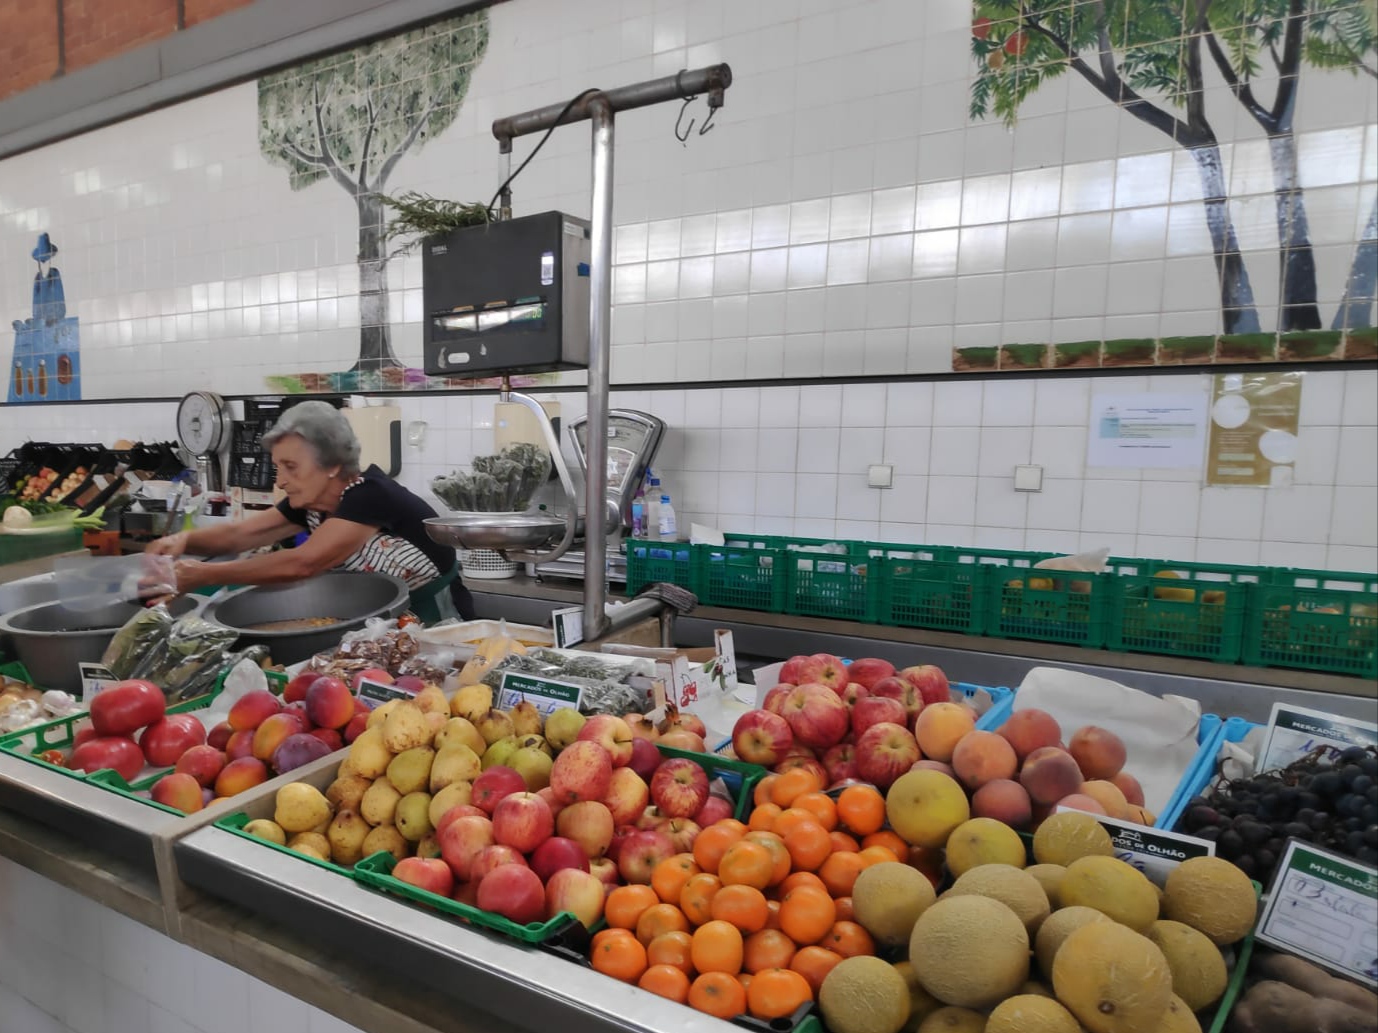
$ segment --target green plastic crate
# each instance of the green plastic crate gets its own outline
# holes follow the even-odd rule
[[[1153,560],[1137,571],[1122,568],[1107,581],[1108,605],[1105,646],[1114,650],[1203,658],[1223,663],[1236,663],[1242,655],[1244,621],[1252,589],[1267,573],[1260,568]],[[1165,572],[1172,572],[1177,578],[1163,578]]]
[[[693,545],[691,549],[691,587],[701,604],[778,613],[785,612],[787,553],[778,549],[731,546]]]
[[[254,843],[337,874],[346,878],[352,878],[351,870],[329,861],[325,861],[290,849],[266,839],[248,833],[243,830],[252,820],[248,814],[243,812],[236,812],[214,822],[213,827]]]
[[[0,533],[0,566],[83,549],[83,530],[74,527],[42,534],[16,534]]]
[[[822,539],[791,536],[726,534],[725,543],[728,548],[757,550],[768,556],[774,577],[783,579],[781,608],[772,611],[798,615],[853,620],[873,623],[877,621],[880,595],[878,573],[872,562],[885,554],[888,547],[880,544],[842,539]]]
[[[634,597],[651,584],[668,583],[692,589],[692,547],[686,542],[655,542],[647,540],[627,539],[625,546],[627,581],[627,596]]]
[[[985,634],[989,594],[998,574],[992,574],[993,568],[1028,568],[1046,555],[1000,550],[984,550],[942,546],[891,546],[880,562],[878,621],[886,625],[934,629],[974,635]]]
[[[986,597],[985,634],[995,637],[1036,640],[1098,648],[1104,645],[1106,622],[1106,597],[1109,593],[1108,581],[1111,575],[1013,568],[1008,571],[986,571],[989,585]]]
[[[1253,604],[1246,619],[1243,659],[1246,664],[1316,670],[1368,678],[1378,677],[1378,575],[1296,569],[1273,569],[1254,590]]]

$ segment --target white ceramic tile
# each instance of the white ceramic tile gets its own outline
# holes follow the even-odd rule
[[[886,423],[887,427],[906,427],[929,426],[931,422],[933,398],[933,383],[900,382],[887,384]]]
[[[1081,525],[1083,532],[1116,533],[1133,536],[1137,528],[1141,484],[1137,482],[1101,480],[1085,482],[1083,494],[1083,509]]]
[[[1054,426],[1039,425],[1033,428],[1029,462],[1043,467],[1045,477],[1060,478],[1081,478],[1085,470],[1086,437],[1087,433],[1084,427]]]
[[[994,380],[986,383],[983,390],[982,425],[986,427],[1022,427],[1027,430],[1033,423],[1036,382],[1032,380]]]
[[[926,535],[923,544],[968,547],[974,546],[976,528],[972,525],[961,524],[957,525],[934,523],[930,522],[926,527]]]
[[[1352,571],[1366,573],[1378,573],[1378,546],[1353,546],[1332,544],[1327,550],[1326,568],[1331,570]]]
[[[975,522],[977,483],[978,478],[970,476],[944,476],[934,475],[929,477],[927,507],[927,524],[973,526]]]
[[[798,435],[796,470],[802,473],[838,473],[839,431],[836,427],[801,428]]]
[[[842,397],[842,387],[838,385],[805,385],[799,389],[798,427],[838,427],[841,423]]]
[[[794,507],[795,520],[822,519],[831,520],[835,518],[838,487],[838,476],[834,473],[801,473],[796,476]]]
[[[973,427],[935,427],[932,432],[928,464],[929,472],[936,475],[973,476],[977,474],[980,461],[981,431]]]
[[[987,426],[980,433],[980,449],[978,463],[978,474],[983,477],[1004,477],[1012,483],[1015,466],[1027,464],[1030,460],[1031,439],[1027,428],[999,426],[993,427]]]
[[[1079,479],[1044,478],[1042,491],[1028,494],[1027,526],[1031,529],[1050,530],[1074,533],[1080,525],[1082,504],[1083,484]]]
[[[1334,546],[1359,546],[1370,547],[1378,542],[1378,487],[1370,486],[1360,487],[1338,487],[1334,489],[1334,506],[1330,526],[1330,544]]]
[[[1199,514],[1198,533],[1202,539],[1222,539],[1258,540],[1262,534],[1265,497],[1265,492],[1259,489],[1210,487],[1202,490]]]
[[[1156,483],[1144,485],[1141,491],[1138,530],[1140,535],[1173,536],[1189,538],[1196,535],[1202,491],[1196,483]]]
[[[719,477],[718,504],[721,515],[749,515],[755,512],[756,504],[757,479],[755,474],[723,472]]]
[[[786,430],[763,427],[758,433],[755,461],[755,469],[765,472],[793,472],[796,467],[799,435],[797,430]]]
[[[932,432],[927,427],[905,427],[892,425],[884,430],[883,441],[883,461],[893,466],[896,475],[926,474],[929,470]]]
[[[892,488],[879,491],[881,520],[889,522],[922,525],[925,521],[928,493],[928,477],[896,474]]]
[[[871,488],[867,485],[865,474],[851,474],[843,472],[837,477],[836,516],[839,521],[861,521],[874,522],[879,520],[882,490]],[[845,534],[839,526],[838,535]]]
[[[1334,483],[1341,485],[1372,485],[1378,482],[1378,430],[1372,427],[1347,427],[1339,430],[1338,459]]]
[[[1325,544],[1330,529],[1328,517],[1331,513],[1334,490],[1329,487],[1300,486],[1292,488],[1271,488],[1266,490],[1267,496],[1264,506],[1263,539],[1268,541],[1319,544]],[[1367,544],[1361,541],[1341,544]]]
[[[1328,371],[1316,372],[1308,371],[1303,374],[1302,393],[1299,420],[1299,426],[1338,426],[1343,418],[1343,404],[1348,374]]]
[[[1027,520],[1028,494],[1014,491],[1013,477],[980,476],[977,480],[977,502],[975,523],[980,527],[1017,528],[1021,536]]]
[[[248,1027],[248,989],[250,977],[238,970],[206,955],[197,953],[194,970],[194,983],[197,1000],[202,1012],[202,1023],[205,1033],[235,1033]]]
[[[1198,559],[1195,538],[1163,535],[1141,534],[1136,535],[1133,555],[1137,557],[1191,561]]]
[[[1324,566],[1327,550],[1324,545],[1281,541],[1267,543],[1261,551],[1264,560],[1268,565],[1310,569],[1320,569]]]
[[[964,380],[934,384],[933,427],[979,426],[981,421],[983,383],[976,380]]]

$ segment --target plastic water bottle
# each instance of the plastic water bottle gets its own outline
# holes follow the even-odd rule
[[[648,468],[646,489],[644,499],[644,513],[645,535],[648,539],[655,539],[659,537],[658,531],[660,520],[659,510],[662,491],[659,479]]]
[[[669,493],[661,493],[658,509],[658,537],[662,540],[672,541],[677,540],[676,516]]]
[[[643,539],[647,537],[647,529],[645,517],[645,503],[643,491],[640,486],[632,501],[631,508],[631,537],[638,539]]]

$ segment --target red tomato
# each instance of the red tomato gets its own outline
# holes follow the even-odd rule
[[[174,765],[188,749],[206,743],[206,730],[200,721],[190,714],[177,714],[164,717],[152,723],[141,733],[138,742],[150,766],[165,767]]]
[[[150,682],[138,680],[130,680],[117,683],[101,692],[91,703],[90,712],[92,723],[98,736],[129,735],[163,717],[166,709],[165,699],[161,690]]]
[[[97,737],[97,733],[89,720],[77,725],[74,730],[73,746],[78,746],[91,739]]]
[[[66,758],[60,750],[53,749],[49,749],[42,752],[38,755],[38,759],[46,763],[60,767],[65,766]]]
[[[143,769],[145,760],[142,751],[132,739],[124,736],[110,736],[89,740],[74,749],[68,765],[71,769],[90,773],[104,769],[113,769],[127,782],[132,781]]]

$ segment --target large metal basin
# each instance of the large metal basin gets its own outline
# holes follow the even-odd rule
[[[337,644],[346,632],[362,626],[369,617],[395,618],[407,609],[409,595],[407,585],[399,579],[376,573],[333,571],[290,584],[244,588],[209,603],[202,614],[205,619],[240,632],[239,649],[259,643],[267,646],[275,663],[294,664]],[[320,617],[336,618],[338,622],[327,626],[292,630],[254,630],[257,624]]]
[[[142,609],[138,604],[118,602],[93,610],[72,610],[55,601],[27,607],[0,618],[0,635],[9,638],[19,659],[41,688],[75,692],[80,690],[81,682],[78,664],[82,662],[98,663],[117,630]],[[182,616],[196,609],[200,600],[180,596],[168,605],[174,616]]]
[[[57,584],[51,575],[41,575],[36,577],[10,582],[0,585],[0,615],[8,614],[24,608],[55,600],[58,596]],[[0,654],[6,657],[15,657],[15,649],[12,637],[8,633],[0,632]]]

